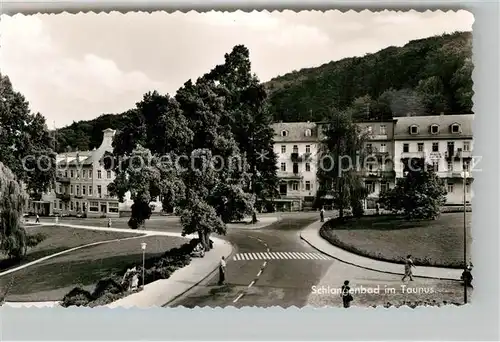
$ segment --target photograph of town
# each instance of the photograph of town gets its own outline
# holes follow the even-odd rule
[[[464,305],[473,301],[472,206],[474,173],[472,27],[475,18],[468,11],[366,12],[329,11],[141,13],[25,15],[1,16],[0,79],[0,303],[16,307],[238,307],[305,306],[338,308]]]

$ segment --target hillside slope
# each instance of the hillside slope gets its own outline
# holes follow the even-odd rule
[[[333,110],[351,110],[354,118],[374,118],[411,115],[429,115],[443,112],[447,114],[472,113],[472,32],[458,32],[453,34],[438,36],[412,41],[402,47],[389,47],[378,52],[361,57],[348,58],[328,63],[318,67],[304,69],[277,77],[265,83],[269,93],[270,113],[275,121],[291,122],[296,121],[323,121]],[[58,151],[64,151],[68,145],[74,149],[85,150],[100,146],[103,130],[110,127],[117,129],[123,128],[129,118],[125,114],[105,114],[93,120],[76,122],[57,131]]]

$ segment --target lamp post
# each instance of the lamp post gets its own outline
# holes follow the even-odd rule
[[[466,211],[466,197],[467,175],[467,171],[464,164],[463,179],[463,207],[464,205],[463,212],[464,220],[463,227],[464,241],[463,239],[464,249],[464,270],[466,273],[467,269],[467,223],[466,218],[467,220]],[[467,295],[467,282],[464,275],[464,304],[467,304],[468,300]]]
[[[142,241],[141,246],[143,256],[143,260],[142,275],[142,286],[144,289],[145,279],[145,253],[147,245],[147,243],[143,242]]]

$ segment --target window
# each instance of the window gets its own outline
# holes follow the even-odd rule
[[[380,148],[380,152],[384,152],[383,153],[387,152],[387,147],[385,143],[381,143]]]
[[[439,126],[435,124],[432,124],[430,128],[431,134],[437,134],[439,131]]]
[[[453,171],[453,162],[449,161],[447,167],[448,171]]]
[[[61,185],[59,184],[57,184],[57,193],[61,193]]]
[[[373,170],[373,165],[374,164],[370,163],[368,165],[368,169],[371,173]]]
[[[367,189],[368,193],[372,193],[375,192],[375,186],[374,182],[368,181],[370,182],[365,182],[365,188]]]
[[[368,126],[367,129],[368,134],[372,134],[373,128],[372,130],[372,126]]]
[[[451,132],[454,133],[460,133],[460,125],[458,124],[452,124],[451,127]]]
[[[59,209],[62,210],[62,203],[63,202],[59,201]]]
[[[89,170],[88,174],[88,178],[91,179],[92,179],[93,176],[91,171]]]
[[[467,172],[470,172],[470,162],[468,161],[464,161],[463,166],[463,170]]]
[[[286,183],[282,183],[281,185],[280,183],[279,189],[280,195],[286,195],[287,193],[287,185]]]
[[[76,174],[77,176],[77,178],[80,178],[80,172],[78,169]]]
[[[418,143],[417,146],[417,151],[419,152],[423,152],[424,150],[424,143]]]
[[[403,146],[403,152],[409,152],[409,145],[408,143],[404,143]]]
[[[386,125],[380,125],[380,134],[382,135],[386,135]]]
[[[293,149],[292,153],[298,153],[298,146],[297,145],[293,145]]]
[[[310,137],[311,135],[311,130],[310,129],[306,129],[305,134],[306,137]]]
[[[86,187],[84,184],[82,187],[82,195],[86,195]]]
[[[305,147],[305,151],[306,153],[310,153],[310,145],[306,145]]]
[[[70,195],[73,195],[74,191],[73,185],[70,185]]]
[[[87,176],[87,170],[83,170],[82,173],[82,178],[86,178]]]
[[[463,145],[463,151],[470,151],[470,142],[464,142]]]
[[[68,173],[67,170],[65,170],[64,175],[66,177],[68,177]]]
[[[74,209],[74,203],[72,200],[70,203],[70,210],[73,211]]]
[[[281,165],[281,171],[285,172],[286,170],[286,163],[282,162]]]
[[[306,172],[310,172],[311,171],[310,164],[311,163],[306,163],[305,166],[305,170]]]
[[[418,134],[418,126],[414,125],[413,125],[411,126],[410,127],[410,134],[414,135]]]
[[[70,170],[70,177],[73,178],[74,178],[74,171],[72,170]]]
[[[305,184],[305,189],[306,191],[310,191],[311,189],[311,183],[310,181],[306,181]]]
[[[439,152],[439,143],[437,142],[433,142],[432,145],[432,152]]]
[[[79,196],[80,194],[80,186],[78,185],[76,185],[76,195]]]
[[[380,185],[380,190],[381,192],[388,191],[389,189],[388,183],[386,182],[382,182]]]
[[[297,182],[293,182],[295,183],[292,183],[292,190],[294,191],[298,191],[299,189],[299,184]]]
[[[99,185],[97,186],[97,190],[99,197],[101,195],[102,191],[101,185]]]
[[[447,184],[447,192],[449,193],[453,193],[454,189],[454,185],[450,183],[451,184]]]
[[[93,195],[92,194],[92,186],[90,185],[89,184],[88,191],[89,196]]]
[[[97,173],[97,178],[100,179],[101,179],[102,174],[101,176],[101,170],[98,170]]]
[[[466,193],[470,193],[471,188],[470,184],[467,184],[466,187]]]
[[[281,132],[281,136],[284,137],[288,136],[288,131],[284,130],[282,131]]]
[[[438,172],[439,170],[439,161],[433,161],[432,164],[433,164],[433,168],[434,172]]]
[[[110,179],[111,177],[111,171],[108,170],[107,173],[107,178]]]
[[[286,145],[281,145],[281,153],[286,153]]]
[[[298,163],[293,163],[293,172],[294,174],[298,174],[299,172],[299,170]]]

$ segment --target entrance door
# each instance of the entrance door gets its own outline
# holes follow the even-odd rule
[[[286,196],[287,194],[287,183],[282,183],[281,185],[280,183],[279,189],[280,195]]]
[[[107,213],[107,205],[105,204],[101,204],[101,210],[99,210],[103,213]]]

